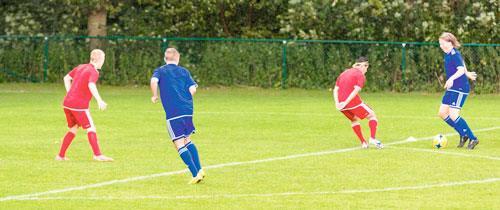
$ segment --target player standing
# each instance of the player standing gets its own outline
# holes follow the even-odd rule
[[[370,130],[370,136],[369,143],[374,145],[379,149],[383,148],[383,144],[375,138],[378,122],[375,114],[373,110],[365,104],[363,102],[358,94],[358,93],[363,87],[366,81],[365,74],[369,66],[368,58],[364,57],[359,57],[351,68],[346,70],[337,78],[334,90],[333,92],[336,108],[344,114],[351,122],[352,129],[361,142],[363,148],[368,148],[368,145],[362,133],[359,121],[368,117]]]
[[[460,140],[457,147],[461,148],[470,138],[470,141],[467,148],[472,150],[479,142],[477,138],[469,127],[465,120],[459,116],[461,108],[462,108],[470,90],[468,78],[475,80],[477,76],[475,72],[468,72],[463,59],[460,53],[457,49],[461,45],[453,34],[445,32],[439,37],[440,48],[444,51],[444,62],[446,74],[448,78],[444,86],[446,91],[442,99],[442,103],[439,109],[439,115],[444,121],[458,132],[460,136]]]
[[[175,48],[168,48],[165,52],[164,58],[166,65],[160,67],[155,70],[151,79],[151,90],[153,95],[151,99],[154,104],[158,101],[158,88],[159,86],[161,100],[166,116],[168,132],[181,158],[189,169],[193,177],[189,184],[196,184],[203,180],[205,173],[201,166],[197,149],[194,143],[191,141],[190,136],[196,131],[192,120],[193,114],[193,96],[196,92],[197,84],[193,79],[189,71],[182,67],[178,66],[180,55]]]
[[[90,63],[77,66],[64,77],[64,82],[67,93],[64,99],[63,105],[69,130],[64,137],[59,153],[56,157],[56,160],[68,160],[65,155],[67,149],[71,143],[75,136],[79,126],[87,130],[88,139],[94,154],[93,158],[97,161],[112,161],[114,160],[101,154],[96,134],[96,129],[89,111],[89,103],[93,95],[97,101],[99,109],[102,110],[106,109],[107,105],[102,99],[99,94],[96,85],[99,75],[98,69],[101,69],[105,59],[105,55],[103,51],[99,49],[95,49],[91,51],[90,59]]]

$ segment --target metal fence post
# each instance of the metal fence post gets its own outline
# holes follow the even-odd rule
[[[168,42],[167,38],[164,38],[162,39],[161,48],[162,57],[164,52],[165,54],[165,51],[168,47]]]
[[[283,43],[282,52],[282,73],[281,88],[284,89],[286,88],[287,70],[287,40],[283,40],[282,43]]]
[[[406,69],[406,43],[402,43],[402,58],[401,62],[402,76],[403,85],[406,87],[406,77],[405,73]]]
[[[44,42],[43,65],[43,77],[42,82],[43,82],[47,81],[48,71],[49,53],[49,38],[50,37],[46,36],[44,38]]]

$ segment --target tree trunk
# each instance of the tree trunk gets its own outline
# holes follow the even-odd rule
[[[107,11],[105,7],[97,7],[89,12],[88,21],[88,25],[87,27],[89,36],[107,36],[106,27]],[[93,38],[94,39],[90,39],[90,48],[93,49],[99,48],[103,48],[105,43],[105,40],[101,39],[97,39]]]

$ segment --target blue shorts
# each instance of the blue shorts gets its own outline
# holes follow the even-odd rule
[[[173,141],[190,136],[191,134],[195,133],[195,128],[192,119],[192,115],[181,115],[183,116],[176,117],[169,119],[167,119],[167,129],[172,140]]]
[[[466,99],[468,95],[469,94],[455,90],[450,89],[446,91],[442,99],[442,104],[444,104],[448,105],[453,108],[461,109],[463,106]]]

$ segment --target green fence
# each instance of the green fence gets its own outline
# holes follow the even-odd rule
[[[110,36],[104,37],[75,36],[0,36],[0,82],[22,81],[37,82],[60,82],[63,76],[76,65],[89,61],[89,39],[100,39],[105,42],[103,48],[106,53],[106,60],[101,73],[101,83],[114,85],[147,84],[154,69],[163,64],[163,51],[168,47],[176,47],[181,53],[181,65],[188,68],[197,82],[203,86],[221,85],[226,86],[239,85],[265,87],[327,88],[332,86],[336,78],[344,69],[349,67],[358,56],[363,55],[371,59],[366,88],[371,91],[385,90],[394,91],[440,91],[444,79],[443,54],[437,43],[360,41],[318,40],[249,39],[209,38],[145,37]],[[475,93],[500,93],[500,44],[465,44],[459,49],[464,57],[468,70],[478,72],[478,79],[473,84]]]

